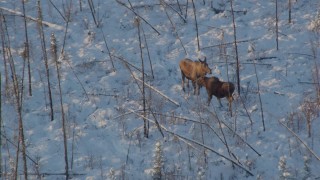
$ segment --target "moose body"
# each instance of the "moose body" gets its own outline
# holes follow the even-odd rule
[[[191,80],[194,88],[194,94],[196,94],[196,92],[199,96],[199,89],[200,87],[198,83],[197,82],[200,77],[204,77],[207,74],[211,74],[211,70],[208,66],[206,59],[202,61],[199,58],[199,61],[193,61],[189,59],[182,59],[179,64],[181,72],[182,78],[182,86],[184,93],[185,91],[185,86],[184,88],[185,78],[188,80],[187,85],[189,88],[189,80]]]
[[[233,94],[235,88],[233,83],[229,82],[224,82],[220,81],[217,77],[201,77],[198,81],[199,85],[205,87],[208,94],[208,100],[207,102],[209,107],[213,94],[218,100],[221,107],[222,106],[221,101],[220,99],[225,97],[228,99],[229,107],[229,111],[232,112],[231,104],[233,100],[232,94]]]

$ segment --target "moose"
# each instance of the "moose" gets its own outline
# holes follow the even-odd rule
[[[206,61],[206,56],[205,59],[203,61],[199,59],[199,61],[193,61],[187,58],[181,60],[179,64],[181,72],[182,78],[182,86],[184,93],[185,91],[185,86],[184,88],[185,78],[187,78],[187,86],[189,89],[189,80],[191,80],[194,88],[194,95],[197,93],[198,96],[200,92],[199,91],[200,87],[198,82],[197,84],[198,79],[205,76],[207,74],[211,74],[211,70],[208,66],[207,62]]]
[[[203,76],[205,77],[200,77],[198,81],[199,85],[205,87],[208,95],[208,99],[207,104],[209,106],[213,95],[218,99],[220,106],[222,106],[221,101],[220,99],[226,97],[227,97],[229,105],[229,110],[231,114],[232,112],[231,104],[233,100],[233,96],[232,95],[235,89],[234,84],[230,82],[224,82],[220,81],[217,77],[207,77]]]

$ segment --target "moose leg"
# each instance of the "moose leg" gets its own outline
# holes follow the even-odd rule
[[[212,97],[213,96],[208,94],[207,106],[208,105],[209,106],[212,98]]]
[[[182,82],[182,88],[185,93],[185,87],[184,86],[185,80],[185,76],[183,72],[181,70]]]
[[[196,94],[199,95],[200,93],[200,87],[201,87],[196,81],[195,86],[196,90]]]
[[[189,79],[187,79],[187,85],[188,91],[190,91],[189,84]]]
[[[196,95],[197,87],[196,82],[194,81],[192,81],[192,83],[194,90],[194,95]]]
[[[223,107],[222,102],[221,104],[221,99],[219,98],[217,98],[219,102],[220,107]]]
[[[229,97],[228,98],[229,110],[232,117],[232,105],[233,97],[231,96]]]
[[[196,89],[196,94],[199,95],[200,94],[199,90],[200,92],[199,88],[200,90],[198,83],[196,81],[195,85]]]

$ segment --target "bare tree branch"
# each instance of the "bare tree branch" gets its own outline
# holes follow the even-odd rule
[[[143,83],[149,88],[153,90],[165,98],[169,101],[176,105],[176,106],[180,106],[181,105],[177,102],[173,100],[164,94],[160,91],[158,90],[154,87],[144,82],[138,78],[133,75],[132,75],[134,79],[135,79]]]
[[[247,172],[249,175],[254,176],[253,173],[248,170],[240,164],[237,162],[220,153],[212,148],[206,145],[191,139],[178,134],[169,130],[165,127],[162,125],[160,125],[161,129],[162,129],[166,132],[180,139],[182,139],[190,142],[200,146],[210,151],[223,158],[227,160],[238,167]],[[154,123],[156,122],[152,120],[144,117],[138,113],[137,113],[131,109],[128,109],[129,111],[142,118],[144,118],[152,123],[156,124]]]
[[[295,133],[287,126],[282,122],[280,121],[282,120],[278,120],[281,125],[282,125],[292,134],[306,147],[308,151],[316,157],[316,159],[320,161],[320,158],[308,145]]]
[[[147,21],[136,12],[135,12],[133,8],[131,8],[124,3],[119,0],[116,0],[119,4],[125,7],[131,11],[137,16],[143,20],[145,22],[159,35],[162,34],[157,30]]]
[[[62,30],[65,28],[59,25],[44,21],[41,21],[41,24],[45,25],[49,27],[53,28],[57,30]],[[10,9],[2,7],[0,7],[1,10],[6,11],[19,16],[24,17],[24,14],[20,12]],[[36,22],[38,22],[38,19],[30,16],[26,16],[26,18]]]

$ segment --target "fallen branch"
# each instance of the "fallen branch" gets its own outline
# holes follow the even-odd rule
[[[158,90],[154,87],[144,82],[138,78],[136,77],[132,74],[133,78],[136,80],[141,81],[139,82],[143,83],[149,88],[153,90],[168,100],[174,104],[178,106],[179,106],[181,105],[177,102],[171,99],[160,91]]]
[[[210,147],[196,141],[182,136],[173,132],[169,131],[166,128],[165,131],[177,137],[191,142],[203,147],[204,148],[214,153],[219,156],[224,158],[225,159],[229,161],[233,164],[237,166],[247,172],[249,175],[254,176],[251,172],[244,167],[239,164],[235,161],[229,158],[222,154],[221,154]]]
[[[254,63],[248,62],[241,62],[238,64],[245,65],[251,65]],[[256,65],[261,65],[270,66],[273,64],[267,63],[256,63]],[[226,64],[226,62],[218,61],[220,62],[216,62],[214,63],[221,64]],[[228,62],[229,65],[235,64],[237,62]]]
[[[306,56],[314,58],[316,57],[313,55],[302,53],[288,53],[288,55],[299,55]]]
[[[111,54],[111,56],[116,58],[126,64],[129,65],[135,69],[142,73],[142,70],[137,67],[134,65],[130,63],[122,57]],[[147,76],[148,76],[145,72],[144,74]]]
[[[203,47],[202,46],[201,50],[209,48],[217,47],[227,45],[232,45],[235,43],[233,42],[230,42],[226,43],[214,45]],[[253,39],[241,40],[236,41],[236,43],[241,43],[248,42],[260,39],[258,38],[251,38]]]
[[[221,141],[224,145],[225,143],[221,138],[208,123],[204,123],[199,121],[184,117],[180,116],[171,116],[159,113],[155,113],[155,114],[160,115],[166,117],[181,119],[181,120],[188,121],[195,123],[201,124],[205,125],[213,131]],[[250,147],[253,151],[257,153],[257,155],[261,156],[262,155],[258,152],[247,142],[238,134],[229,127],[231,126],[229,126],[224,122],[220,120],[228,129],[232,131],[232,133],[233,133],[240,138],[241,141],[248,145],[248,147]],[[212,113],[211,111],[208,112]]]
[[[221,123],[225,126],[234,134],[238,136],[238,138],[240,138],[244,143],[248,145],[248,147],[250,147],[257,155],[261,156],[261,154],[256,150],[248,143],[237,133],[226,123],[222,120],[220,118]],[[207,108],[205,108],[206,110],[214,116],[216,116],[216,114],[212,112]]]
[[[11,140],[7,137],[1,132],[0,131],[1,136],[8,142],[16,148],[18,149],[18,146]],[[26,157],[31,161],[35,164],[34,165],[38,166],[39,165],[36,161],[32,159],[30,155],[26,154]],[[21,151],[20,148],[19,150]]]
[[[150,109],[150,111],[154,119],[158,129],[164,139],[164,133],[163,133],[159,123],[156,117],[154,112]]]
[[[64,176],[67,174],[65,173],[53,173],[47,172],[41,173],[37,174],[39,173],[28,172],[28,175],[32,176],[36,176],[40,175],[41,177],[48,176]],[[81,173],[72,173],[68,175],[73,176],[82,176],[87,174]],[[2,176],[4,177],[13,175],[10,173],[2,173],[1,172],[0,177]],[[21,175],[23,174],[18,174]]]
[[[273,64],[262,63],[258,63],[255,65],[261,65],[270,66]],[[243,62],[238,64],[245,65],[251,65],[254,63],[245,63]],[[230,64],[234,64],[237,62],[230,62]]]
[[[42,20],[41,23],[46,26],[53,28],[57,30],[64,30],[64,27],[63,27],[59,25],[48,22]],[[24,17],[23,13],[21,13],[21,12],[6,8],[2,7],[0,7],[0,10],[6,11],[13,14],[23,17]],[[37,22],[39,21],[38,18],[36,18],[29,16],[25,16],[27,19]]]
[[[278,120],[281,125],[282,125],[292,134],[306,147],[308,151],[316,157],[316,160],[317,158],[320,162],[320,159],[318,155],[303,141],[300,137],[287,126],[282,122],[279,120]]]
[[[162,125],[160,125],[161,129],[162,129],[166,132],[180,139],[185,140],[200,146],[208,150],[225,159],[247,172],[249,175],[254,176],[251,172],[237,162],[218,152],[212,148],[204,144],[188,138],[178,134],[169,130],[165,127]],[[148,121],[155,124],[155,121],[154,121],[143,116],[138,113],[137,113],[131,109],[127,109],[130,111],[140,117],[143,118]]]
[[[152,4],[138,4],[131,6],[134,8],[142,8],[146,9],[147,8],[151,8],[155,6],[160,6],[163,4],[159,3],[156,3]],[[171,6],[178,6],[180,5],[177,3],[166,3],[169,4]],[[187,6],[183,4],[182,4],[180,6]]]
[[[311,82],[299,81],[300,84],[306,84],[315,85],[319,85],[319,83],[315,82]]]
[[[209,123],[199,121],[187,118],[180,116],[181,117],[177,116],[171,116],[159,113],[155,113],[155,114],[166,117],[174,118],[179,119],[184,121],[188,121],[202,125],[208,126],[207,127],[211,130],[212,130],[214,134],[218,137],[221,142],[222,142],[228,149],[227,144],[219,135],[214,129],[213,127],[209,125]]]
[[[119,96],[120,95],[112,94],[98,93],[87,93],[87,95],[92,96],[96,96],[94,97],[99,96],[110,96],[115,97],[115,98]]]
[[[267,59],[274,59],[278,57],[275,56],[272,56],[268,57],[261,57],[254,59],[247,59],[247,61],[255,61],[253,60],[259,61]]]

